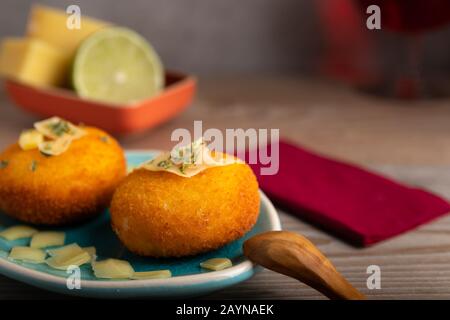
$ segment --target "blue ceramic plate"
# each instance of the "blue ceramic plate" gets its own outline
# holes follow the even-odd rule
[[[134,297],[143,297],[166,298],[197,296],[205,294],[228,287],[250,278],[256,271],[252,263],[243,256],[242,249],[242,244],[247,238],[262,232],[281,229],[280,222],[276,211],[266,196],[261,191],[261,207],[258,221],[252,230],[242,238],[230,244],[215,251],[193,257],[172,259],[155,259],[139,257],[131,253],[124,248],[110,228],[109,214],[106,210],[101,216],[84,224],[58,229],[66,232],[66,244],[77,242],[80,246],[96,246],[99,258],[110,257],[124,259],[130,262],[136,271],[170,269],[174,277],[167,279],[141,280],[103,280],[95,278],[89,264],[81,267],[81,289],[68,289],[67,282],[68,274],[64,271],[55,270],[44,264],[34,264],[12,261],[7,258],[9,250],[14,246],[21,245],[28,245],[30,239],[22,239],[14,241],[6,241],[0,237],[0,273],[6,276],[44,289],[62,293],[82,296],[115,298]],[[206,271],[199,267],[200,262],[214,257],[226,257],[232,260],[233,267],[220,271]],[[127,152],[128,165],[133,167],[154,156],[157,152],[135,152]],[[20,223],[0,213],[0,230],[11,225],[15,225]]]

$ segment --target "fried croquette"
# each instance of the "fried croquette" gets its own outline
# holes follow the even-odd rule
[[[108,206],[115,189],[126,173],[126,163],[123,151],[115,139],[99,129],[85,127],[86,135],[72,142],[68,150],[57,156],[48,156],[41,153],[38,149],[23,151],[16,142],[0,154],[0,160],[4,164],[0,170],[0,211],[20,220],[29,223],[47,225],[61,225],[86,219],[96,215]]]
[[[130,174],[121,183],[114,194],[110,209],[113,229],[125,246],[131,251],[139,255],[155,257],[177,257],[193,255],[215,249],[241,237],[253,227],[257,220],[259,212],[259,196],[257,180],[249,166],[244,163],[209,168],[190,178],[183,177],[164,171],[151,171],[143,169],[137,169]]]

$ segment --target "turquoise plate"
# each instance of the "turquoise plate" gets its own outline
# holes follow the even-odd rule
[[[235,241],[226,246],[211,252],[193,257],[173,259],[155,259],[136,256],[125,249],[110,228],[109,217],[107,210],[99,217],[84,224],[57,229],[66,232],[66,244],[77,243],[82,246],[96,246],[99,258],[110,257],[124,259],[130,262],[136,271],[169,269],[174,277],[167,279],[141,280],[103,280],[95,278],[89,264],[81,267],[81,289],[69,289],[67,285],[67,279],[70,275],[64,271],[55,270],[44,264],[34,264],[13,261],[7,258],[8,253],[13,246],[22,245],[28,245],[30,239],[22,239],[14,241],[6,241],[0,237],[0,274],[29,284],[44,289],[61,293],[81,296],[113,298],[138,297],[169,298],[199,296],[234,285],[251,277],[256,271],[255,266],[242,255],[242,244],[247,238],[262,232],[281,229],[280,222],[276,211],[266,196],[261,191],[261,206],[259,218],[253,229],[242,238]],[[233,267],[220,271],[207,271],[200,268],[199,263],[212,257],[226,257],[232,260]],[[134,152],[127,152],[127,160],[130,167],[135,166],[153,157],[157,152]],[[0,230],[11,225],[15,225],[20,223],[0,213]]]

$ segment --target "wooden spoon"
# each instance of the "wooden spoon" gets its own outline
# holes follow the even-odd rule
[[[306,284],[322,293],[331,299],[365,299],[365,296],[355,288],[340,274],[329,260],[319,251],[317,247],[304,237],[296,233],[285,231],[272,231],[257,235],[245,241],[243,246],[244,254],[253,262],[274,271],[294,278]]]

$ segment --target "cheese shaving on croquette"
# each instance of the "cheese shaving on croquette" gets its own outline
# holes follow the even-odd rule
[[[71,123],[58,117],[54,117],[34,123],[34,129],[24,131],[19,138],[19,146],[24,150],[38,149],[42,153],[49,156],[56,156],[62,154],[69,148],[72,141],[83,137],[86,133],[85,131]]]
[[[155,158],[142,164],[142,165],[137,168],[142,168],[151,171],[164,171],[172,173],[182,177],[192,177],[203,171],[213,167],[224,166],[243,162],[239,159],[225,153],[213,153],[207,146],[203,138],[197,140],[186,146],[173,148],[170,152],[163,152]]]
[[[54,140],[65,137],[73,139],[77,139],[82,137],[86,133],[82,129],[67,121],[58,117],[53,117],[48,119],[34,123],[34,128],[48,138]]]

